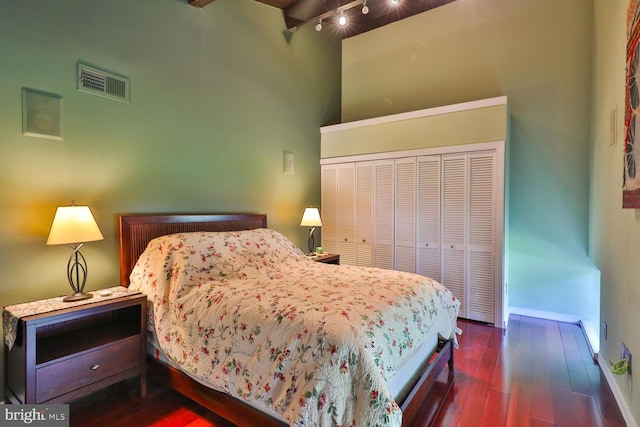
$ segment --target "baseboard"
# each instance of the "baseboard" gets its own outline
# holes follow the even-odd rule
[[[604,359],[600,353],[598,353],[597,358],[600,369],[604,376],[612,392],[625,421],[627,427],[639,427],[635,420],[628,405],[623,396],[618,384],[615,380],[614,375],[609,368],[609,363]]]
[[[576,316],[561,313],[549,312],[540,310],[536,310],[512,306],[510,309],[510,314],[519,315],[557,321],[568,323],[580,323],[580,318]]]

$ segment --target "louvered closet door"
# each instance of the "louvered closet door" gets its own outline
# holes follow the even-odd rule
[[[417,273],[440,281],[440,237],[441,229],[440,225],[441,217],[441,156],[422,156],[417,158],[417,201]]]
[[[340,255],[340,262],[343,264],[356,265],[355,248],[355,166],[353,162],[348,164],[340,164],[337,168],[337,252]]]
[[[460,317],[468,318],[467,305],[468,297],[466,293],[466,277],[465,273],[466,265],[466,242],[467,178],[467,154],[448,154],[442,155],[442,238],[441,243],[442,247],[441,254],[442,259],[441,282],[461,301]]]
[[[337,171],[336,165],[324,165],[321,169],[321,217],[323,226],[321,228],[321,245],[327,253],[338,253],[337,244]]]
[[[495,312],[495,255],[494,251],[495,229],[495,195],[496,156],[494,152],[469,153],[468,218],[469,222],[468,235],[468,298],[467,303],[468,315],[470,319],[493,323]]]
[[[416,157],[396,159],[395,164],[395,193],[396,197],[395,204],[395,269],[401,271],[412,272],[416,272],[416,252],[415,248],[416,242]]]
[[[373,162],[358,162],[356,165],[356,226],[355,240],[356,256],[356,265],[369,267],[373,266],[373,218],[374,194],[373,190],[374,182],[373,178],[374,168]]]
[[[394,221],[394,159],[378,160],[374,162],[374,192],[375,196],[374,209],[374,266],[378,268],[393,269],[394,265],[393,237]]]

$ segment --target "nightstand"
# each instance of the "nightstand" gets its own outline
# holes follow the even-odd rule
[[[92,292],[94,298],[76,303],[62,303],[62,297],[5,307],[3,311],[3,321],[5,332],[5,401],[16,404],[66,403],[91,392],[134,376],[139,376],[140,395],[146,395],[146,323],[147,298],[144,294],[131,292],[125,287],[115,287],[105,290]]]
[[[334,264],[339,265],[340,263],[340,255],[338,254],[321,254],[323,255],[319,255],[311,256],[310,259],[315,260],[313,261],[329,264]]]

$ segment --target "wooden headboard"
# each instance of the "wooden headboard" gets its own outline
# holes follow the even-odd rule
[[[259,228],[266,228],[267,224],[266,214],[184,214],[168,215],[164,214],[152,215],[123,215],[119,217],[120,253],[120,284],[125,287],[129,285],[129,276],[139,257],[152,239],[162,236],[177,233],[204,231],[234,231]]]

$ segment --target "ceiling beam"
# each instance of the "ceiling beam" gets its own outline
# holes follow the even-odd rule
[[[188,0],[189,4],[192,6],[201,8],[213,2],[215,0]]]
[[[272,6],[283,10],[295,4],[298,0],[255,0],[258,2]]]
[[[294,4],[299,0],[255,0],[258,2],[272,6],[281,9],[286,9]],[[211,3],[216,0],[188,0],[189,4],[196,7],[203,7]]]

